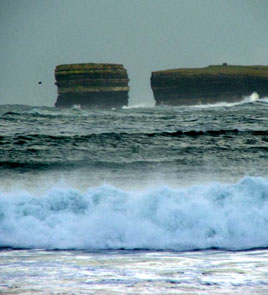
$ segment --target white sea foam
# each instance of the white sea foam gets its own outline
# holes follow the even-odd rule
[[[72,109],[75,110],[81,110],[81,105],[80,104],[76,104],[72,106]]]
[[[161,187],[143,191],[124,191],[112,186],[103,186],[89,189],[85,192],[70,188],[62,188],[56,187],[39,196],[35,196],[27,192],[0,193],[0,247],[16,247],[57,249],[132,249],[136,248],[185,250],[210,248],[241,249],[268,247],[268,181],[262,178],[247,177],[234,184],[224,184],[216,183],[180,188]]]
[[[133,105],[123,106],[122,109],[131,109],[142,108],[149,107],[143,104],[136,104],[138,105]]]
[[[267,105],[268,101],[268,97],[265,97],[261,98],[258,102],[262,103],[266,103]]]
[[[250,96],[243,97],[245,98],[241,101],[245,103],[255,102],[259,100],[259,96],[257,92],[253,92]]]
[[[241,99],[241,101],[233,102],[232,103],[226,102],[221,102],[213,104],[208,104],[196,105],[192,107],[199,108],[206,108],[223,107],[231,107],[235,106],[240,105],[257,102],[260,99],[258,94],[257,92],[253,92],[250,96],[246,96]]]

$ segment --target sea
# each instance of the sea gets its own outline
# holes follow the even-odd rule
[[[235,103],[224,102],[212,105],[146,107],[141,105],[109,110],[86,110],[78,106],[68,109],[19,105],[0,105],[0,294],[201,294],[268,294],[268,98],[260,97],[255,93]]]

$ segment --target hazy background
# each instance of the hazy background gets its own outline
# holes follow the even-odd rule
[[[131,80],[130,104],[153,104],[153,97],[150,88],[150,73],[154,70],[183,67],[199,67],[226,62],[232,64],[268,64],[268,0],[79,0],[0,0],[0,104],[21,104],[53,106],[56,100],[57,90],[54,84],[54,69],[57,64],[95,62],[123,63],[127,69]],[[37,84],[42,80],[42,85]]]

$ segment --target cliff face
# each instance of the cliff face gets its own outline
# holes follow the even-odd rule
[[[126,69],[121,64],[99,64],[89,63],[87,64],[74,64],[58,65],[55,70],[55,74],[56,84],[58,88],[58,97],[55,106],[58,107],[71,107],[74,105],[81,105],[81,107],[100,108],[104,108],[121,107],[128,104],[128,90],[129,92],[128,81],[129,81]]]
[[[220,66],[210,66],[205,68],[189,69],[178,69],[152,72],[151,79],[151,85],[156,103],[156,105],[166,104],[167,105],[183,105],[202,104],[220,102],[224,101],[229,102],[241,100],[242,97],[250,95],[254,92],[258,93],[260,97],[268,96],[268,66],[237,66],[224,65]]]

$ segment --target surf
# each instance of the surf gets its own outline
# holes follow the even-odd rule
[[[22,248],[63,249],[86,249],[90,250],[113,249],[124,249],[177,250],[175,251],[215,248],[219,249],[240,250],[268,247],[267,229],[268,225],[268,182],[265,178],[251,177],[245,177],[235,184],[211,183],[186,187],[173,188],[168,186],[154,187],[144,190],[125,190],[109,185],[88,188],[85,192],[72,187],[62,186],[56,186],[38,195],[26,191],[0,192],[0,247]]]
[[[191,107],[196,108],[206,108],[231,107],[237,106],[245,104],[253,103],[257,102],[262,101],[262,98],[260,98],[257,92],[253,92],[252,94],[248,96],[244,96],[240,101],[234,102],[224,102],[224,101],[213,104],[204,104],[191,106]]]

